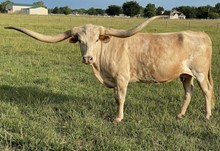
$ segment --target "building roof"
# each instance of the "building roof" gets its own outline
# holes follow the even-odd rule
[[[171,15],[171,11],[166,11],[168,10],[164,11],[163,15]]]
[[[166,11],[168,10],[164,11],[163,15],[168,15],[172,16],[176,14],[178,15],[185,16],[184,14],[176,10]]]
[[[49,10],[47,8],[41,7],[32,7],[27,9],[39,9],[42,8],[40,9],[45,9]]]
[[[29,6],[33,7],[37,5],[30,4],[26,4],[16,3],[12,3],[13,6]]]
[[[27,6],[31,7],[26,9],[31,9],[29,8],[33,9],[40,8],[39,6],[31,4],[26,4],[16,3],[12,3],[13,6]],[[46,7],[45,9],[47,9]]]

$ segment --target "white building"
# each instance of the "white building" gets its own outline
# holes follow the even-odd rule
[[[12,14],[22,14],[37,15],[48,15],[48,10],[47,8],[39,7],[34,5],[26,4],[10,3],[7,6],[6,4],[5,11],[6,9],[7,13]]]
[[[168,15],[170,19],[186,19],[186,16],[182,13],[175,10],[170,10],[172,11],[165,11],[161,14],[164,15]]]
[[[37,15],[48,15],[48,9],[41,7],[33,7],[29,8],[23,9],[24,14]]]

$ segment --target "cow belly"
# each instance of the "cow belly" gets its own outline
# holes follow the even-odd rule
[[[169,82],[177,78],[182,74],[187,74],[189,73],[185,73],[183,69],[179,66],[171,66],[166,68],[159,66],[154,66],[150,67],[147,67],[149,68],[143,67],[139,69],[131,69],[131,73],[130,78],[131,76],[130,82],[138,82],[155,83],[164,83]]]

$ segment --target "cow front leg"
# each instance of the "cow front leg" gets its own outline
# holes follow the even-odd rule
[[[127,90],[128,82],[122,81],[118,81],[116,86],[114,90],[115,90],[115,96],[116,102],[118,106],[117,117],[116,115],[115,122],[119,123],[120,122],[121,122],[124,116],[124,104]]]

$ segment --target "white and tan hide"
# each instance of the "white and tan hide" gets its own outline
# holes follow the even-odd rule
[[[125,99],[127,88],[129,82],[145,82],[162,83],[169,82],[179,77],[182,81],[185,93],[185,98],[179,117],[182,117],[185,113],[191,99],[193,88],[193,79],[197,80],[205,97],[206,105],[206,118],[211,117],[211,111],[214,106],[213,82],[211,74],[212,43],[208,35],[202,32],[198,32],[186,31],[170,33],[139,33],[147,24],[153,20],[165,16],[157,16],[149,19],[137,26],[129,30],[119,30],[93,25],[91,24],[73,28],[61,34],[53,36],[49,36],[41,34],[19,27],[6,27],[6,29],[13,29],[24,33],[31,37],[44,42],[55,43],[70,38],[69,42],[74,43],[79,42],[83,62],[91,66],[97,79],[108,87],[114,88],[118,107],[118,112],[116,117],[116,121],[119,122],[123,119],[123,112]]]

